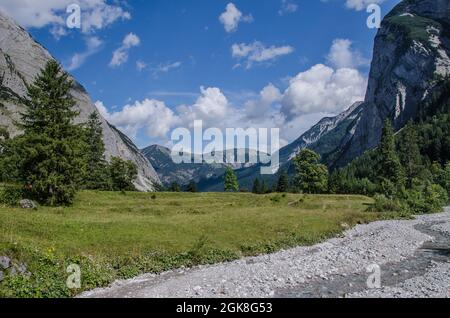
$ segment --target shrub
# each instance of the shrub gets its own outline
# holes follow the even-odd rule
[[[424,193],[426,205],[428,210],[427,213],[432,213],[441,211],[443,206],[445,206],[448,201],[448,195],[447,191],[443,189],[440,185],[434,184],[427,186]]]
[[[370,211],[377,212],[404,212],[408,210],[407,206],[397,199],[392,199],[388,198],[384,195],[377,194],[374,198],[375,200],[374,204],[369,208]]]
[[[11,206],[16,206],[18,205],[20,200],[24,198],[24,192],[23,188],[19,186],[8,185],[1,188],[0,189],[0,202],[1,204],[5,204]]]

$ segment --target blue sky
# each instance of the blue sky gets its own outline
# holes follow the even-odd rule
[[[171,129],[189,125],[193,119],[203,119],[207,126],[235,126],[280,127],[284,143],[291,142],[323,116],[337,113],[350,106],[350,102],[363,97],[376,30],[366,27],[366,4],[373,2],[380,3],[384,16],[399,0],[246,0],[227,1],[217,0],[152,0],[108,1],[100,0],[58,1],[0,0],[0,7],[28,29],[86,88],[107,119],[130,135],[140,148],[155,143],[168,144]],[[66,18],[65,5],[78,2],[82,9],[82,29],[67,30],[63,22]],[[30,5],[26,11],[20,8],[21,1]],[[34,20],[36,13],[40,13],[40,19]]]

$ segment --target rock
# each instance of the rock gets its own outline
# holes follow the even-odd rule
[[[37,204],[33,201],[32,200],[24,199],[19,202],[19,206],[23,209],[35,209],[37,208]]]
[[[0,92],[0,105],[5,108],[0,113],[0,127],[4,125],[12,138],[22,133],[13,122],[20,121],[20,115],[24,110],[19,100],[26,96],[26,85],[31,84],[40,70],[49,60],[53,59],[50,53],[31,37],[27,31],[19,26],[10,18],[0,12],[0,35],[1,40],[0,53]],[[103,139],[105,146],[105,155],[108,160],[113,156],[134,162],[137,166],[138,175],[134,184],[139,191],[153,191],[156,184],[160,184],[159,178],[152,166],[130,139],[111,125],[100,115],[103,131]],[[71,77],[74,82],[74,86],[71,93],[77,103],[75,107],[79,114],[75,121],[77,124],[86,122],[90,114],[98,111],[84,87]]]
[[[8,269],[11,265],[11,259],[8,257],[4,256],[0,256],[0,267],[4,269]]]
[[[338,148],[339,158],[335,165],[342,166],[365,151],[378,145],[381,136],[384,120],[390,118],[396,130],[400,129],[420,111],[419,107],[427,102],[432,98],[433,94],[441,89],[436,80],[437,77],[444,77],[450,75],[450,39],[446,25],[450,25],[450,2],[433,0],[412,0],[400,2],[384,19],[375,40],[372,65],[369,76],[368,87],[362,113],[354,130],[348,132],[344,140],[348,140]],[[406,31],[413,26],[415,31]]]
[[[3,272],[4,271],[0,271],[0,282],[2,282],[5,276]]]

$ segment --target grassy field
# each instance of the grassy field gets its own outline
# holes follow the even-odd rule
[[[16,263],[25,262],[32,277],[7,275],[0,285],[0,297],[70,297],[84,290],[106,285],[118,278],[127,278],[146,272],[159,272],[177,267],[226,261],[245,256],[271,252],[291,246],[313,244],[342,232],[346,224],[350,226],[390,216],[366,211],[372,199],[361,196],[319,196],[274,194],[263,196],[248,194],[200,193],[196,194],[182,193],[158,193],[154,194],[138,193],[80,192],[73,207],[63,208],[40,207],[32,211],[0,206],[0,255],[10,256]],[[72,263],[79,264],[82,272],[82,289],[70,291],[66,286],[66,267]]]

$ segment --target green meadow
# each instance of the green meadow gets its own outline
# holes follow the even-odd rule
[[[9,256],[16,264],[25,263],[31,275],[7,275],[0,285],[0,297],[71,297],[82,291],[107,285],[117,279],[128,278],[147,272],[159,272],[175,268],[228,261],[247,256],[271,253],[284,248],[313,244],[337,235],[347,228],[355,225],[393,216],[385,213],[367,212],[373,200],[364,196],[281,194],[257,195],[242,193],[128,193],[84,191],[78,194],[72,207],[40,207],[30,210],[0,206],[0,256]],[[69,290],[65,284],[69,274],[65,271],[70,264],[79,264],[81,271],[81,289]]]

